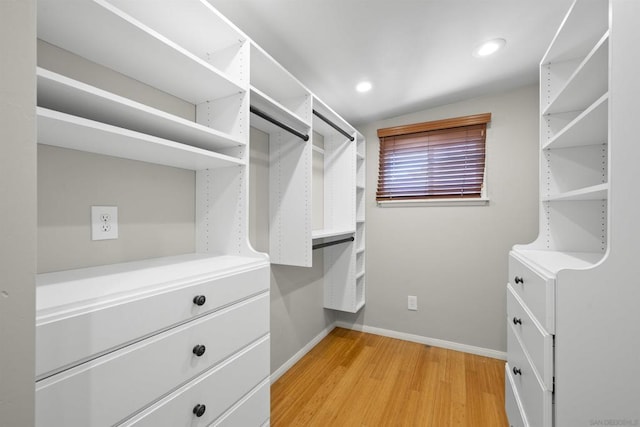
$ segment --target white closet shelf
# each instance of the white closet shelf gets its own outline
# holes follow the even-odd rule
[[[366,187],[362,184],[358,184],[357,183],[356,188],[359,191],[363,191],[365,188]]]
[[[262,93],[267,95],[282,105],[286,105],[289,110],[298,111],[299,108],[311,95],[304,85],[300,82],[260,47],[253,43],[251,45],[251,85]]]
[[[190,254],[158,258],[64,271],[40,274],[36,276],[36,310],[39,321],[43,321],[50,314],[68,314],[71,310],[94,308],[98,305],[109,305],[121,300],[138,298],[149,292],[158,292],[160,288],[168,290],[194,280],[208,280],[249,270],[268,265],[266,258],[255,258],[226,255],[196,254]]]
[[[245,145],[243,141],[228,134],[145,105],[69,78],[45,69],[37,68],[38,96],[38,105],[46,108],[156,136],[211,150]]]
[[[364,253],[365,251],[365,249],[364,248],[361,248],[357,249],[356,253],[359,255]]]
[[[603,144],[607,143],[608,135],[608,93],[606,93],[584,111],[566,126],[554,137],[549,142],[543,146],[543,149],[551,149],[572,147]]]
[[[560,28],[549,47],[542,60],[542,64],[564,61],[576,58],[581,58],[585,56],[598,40],[600,35],[604,33],[609,27],[608,18],[608,5],[605,3],[599,5],[594,2],[579,2],[575,3],[562,24]],[[590,27],[589,31],[584,31],[585,22],[590,22]],[[591,29],[591,25],[598,26]],[[597,38],[593,35],[598,34]]]
[[[605,183],[575,190],[552,195],[542,199],[546,202],[561,201],[578,201],[601,200],[607,200],[609,184]]]
[[[578,67],[555,97],[543,111],[542,115],[573,111],[580,111],[584,110],[603,94],[607,92],[608,82],[608,47],[609,33],[607,31],[598,42],[586,58],[582,61]],[[553,67],[553,63],[549,66]]]
[[[321,229],[317,230],[312,230],[312,238],[313,240],[325,238],[329,237],[346,236],[355,233],[355,229]]]
[[[549,273],[554,277],[561,269],[587,269],[593,267],[604,258],[604,253],[596,252],[581,252],[559,251],[548,250],[522,249],[516,247],[513,252],[522,260]]]
[[[239,159],[145,134],[43,108],[37,106],[38,143],[128,159],[193,170],[211,169],[244,165],[244,161]]]
[[[162,0],[162,7],[158,7],[158,0],[106,0],[111,4],[128,14],[136,20],[143,21],[154,30],[162,34],[203,59],[214,56],[219,52],[245,42],[248,38],[238,28],[216,10],[206,1]],[[188,32],[184,27],[188,25]]]
[[[72,1],[40,0],[38,4],[38,37],[47,42],[62,48],[196,105],[246,91],[242,86],[210,64],[111,5],[103,0],[76,0]]]
[[[359,272],[356,275],[356,280],[360,279],[360,278],[364,277],[365,273],[364,270]]]
[[[356,155],[358,161],[364,161],[365,159],[364,155],[362,155],[362,154],[358,152]]]
[[[277,120],[289,126],[302,133],[309,133],[310,124],[289,109],[255,87],[251,86],[250,91],[250,104]],[[251,116],[252,125],[263,131],[268,132],[277,127],[265,120],[254,120],[255,116]]]
[[[314,97],[313,100],[313,109],[321,114],[348,134],[355,139],[357,135],[355,129],[350,126],[345,120],[329,107],[318,99]],[[342,135],[342,134],[314,114],[312,126],[314,131],[324,136],[331,135]]]

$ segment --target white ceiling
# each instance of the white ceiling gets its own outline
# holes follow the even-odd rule
[[[323,101],[354,125],[449,103],[463,99],[534,83],[538,80],[538,63],[573,0],[207,0],[285,67]],[[492,38],[505,38],[507,45],[493,57],[475,58],[471,53],[477,45]],[[362,79],[369,79],[374,88],[366,94],[356,93],[354,86]]]

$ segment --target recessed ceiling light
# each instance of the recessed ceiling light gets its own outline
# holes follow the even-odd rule
[[[368,81],[363,81],[359,83],[358,83],[356,87],[356,90],[361,93],[367,92],[372,89],[372,84]]]
[[[506,40],[500,38],[486,41],[480,45],[472,52],[475,57],[485,57],[495,53],[499,50],[506,44]]]

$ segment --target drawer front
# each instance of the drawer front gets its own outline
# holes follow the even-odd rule
[[[121,427],[144,427],[207,426],[215,420],[265,379],[269,378],[270,341],[267,336],[249,346],[211,370],[198,377],[194,380],[121,425]],[[199,417],[194,412],[198,409],[203,412]],[[264,401],[268,406],[269,402],[268,395]],[[196,405],[204,405],[204,409]]]
[[[512,252],[509,257],[509,282],[515,291],[542,326],[551,334],[555,334],[555,318],[554,314],[555,304],[555,296],[554,279],[544,276],[528,266],[524,261],[520,259]]]
[[[269,426],[270,408],[270,382],[267,380],[262,383],[241,401],[218,420],[211,425],[217,427],[262,426]]]
[[[112,425],[117,423],[193,378],[269,332],[269,292],[260,295],[175,328],[40,381],[36,382],[36,426],[53,426],[77,427]],[[205,345],[205,352],[200,357],[193,353],[198,345]]]
[[[553,391],[553,337],[544,330],[533,318],[513,289],[511,285],[507,285],[507,321],[512,327],[523,346],[539,376],[547,390]]]
[[[529,425],[538,427],[551,427],[552,419],[552,392],[546,389],[537,376],[537,375],[524,352],[512,327],[508,325],[507,329],[508,333],[508,347],[507,366],[512,374],[511,378],[516,391],[515,395],[519,396],[524,414],[523,418],[526,420]]]
[[[159,331],[184,322],[268,289],[269,285],[269,266],[211,280],[193,282],[180,287],[149,294],[140,295],[124,302],[102,307],[71,316],[55,316],[54,320],[40,319],[36,322],[36,375],[38,379],[67,367],[92,358]],[[197,305],[194,301],[195,296],[205,296],[204,305]],[[79,339],[64,339],[67,337],[82,337]]]
[[[508,364],[505,364],[505,409],[510,427],[529,427],[529,426],[522,412],[522,405],[515,386],[510,369]]]

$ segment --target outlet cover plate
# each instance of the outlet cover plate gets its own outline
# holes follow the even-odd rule
[[[417,311],[418,307],[417,306],[417,296],[410,296],[412,295],[408,296],[408,310],[415,311]]]
[[[118,210],[116,206],[91,206],[91,218],[92,240],[97,240],[118,239]]]

